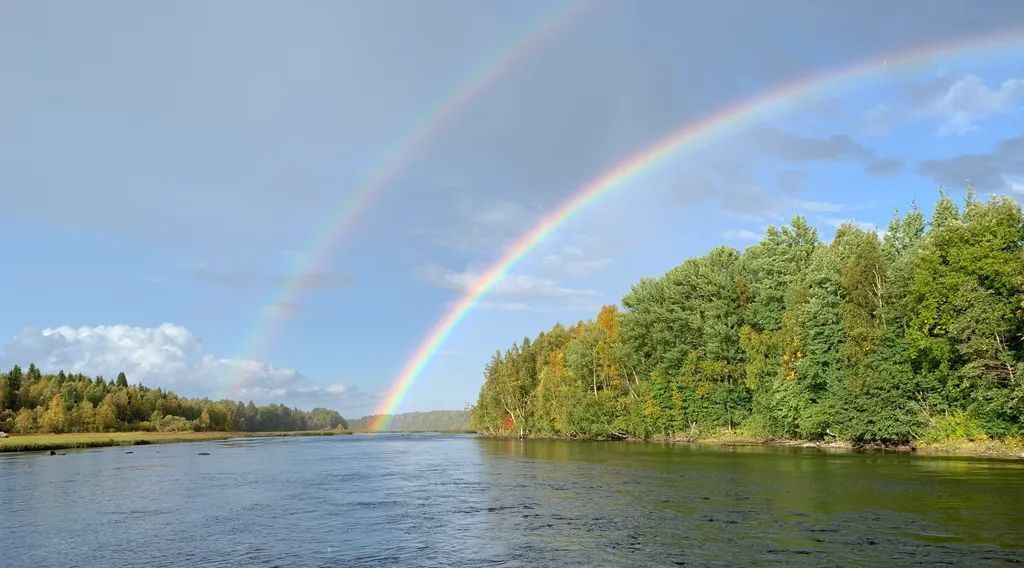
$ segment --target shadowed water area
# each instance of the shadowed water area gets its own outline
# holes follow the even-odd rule
[[[1024,463],[1011,461],[823,452],[815,450],[585,442],[488,440],[469,436],[413,435],[361,435],[320,438],[263,439],[70,451],[65,455],[17,454],[0,457],[2,566],[71,566],[485,566],[872,565],[916,564],[1003,565],[1024,560]]]

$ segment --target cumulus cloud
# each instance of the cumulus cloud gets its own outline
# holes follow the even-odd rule
[[[308,403],[327,404],[338,401],[350,392],[344,384],[319,385],[294,369],[276,367],[268,363],[250,359],[218,357],[206,351],[199,339],[188,328],[168,323],[151,328],[122,325],[43,328],[26,328],[5,346],[0,362],[5,367],[33,362],[45,371],[54,372],[58,370],[111,377],[123,370],[132,382],[141,382],[147,386],[170,388],[184,395],[234,398],[261,402],[278,402],[300,405]]]
[[[988,117],[1011,110],[1024,100],[1024,79],[1008,79],[993,87],[988,86],[983,79],[975,75],[968,74],[955,79],[937,89],[917,110],[920,115],[939,120],[938,134],[942,136],[961,135],[977,129],[977,122]]]
[[[1012,180],[1024,176],[1024,135],[1001,141],[992,152],[967,154],[922,162],[919,167],[919,172],[941,184],[953,187],[963,187],[969,182],[981,191],[1000,191],[1013,190]]]
[[[991,86],[981,77],[971,74],[944,77],[925,85],[908,89],[901,100],[879,103],[863,113],[862,119],[863,127],[868,133],[879,135],[886,134],[896,125],[908,122],[933,121],[937,123],[936,134],[941,137],[961,135],[978,129],[978,123],[985,119],[1016,110],[1024,100],[1024,79],[1012,78]]]
[[[498,308],[513,311],[550,310],[550,305],[541,306],[535,305],[536,301],[557,301],[562,309],[583,310],[595,306],[594,301],[599,295],[595,290],[565,286],[556,280],[521,274],[508,274],[503,277],[488,294],[490,299],[482,304],[486,307]],[[442,288],[464,292],[471,290],[479,280],[482,272],[474,269],[459,271],[439,265],[426,265],[417,270],[417,276],[423,281]]]

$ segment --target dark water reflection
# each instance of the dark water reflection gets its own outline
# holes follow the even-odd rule
[[[1024,462],[833,453],[793,449],[719,448],[646,444],[486,440],[467,436],[378,436],[270,439],[138,447],[69,452],[65,457],[28,454],[0,456],[0,566],[464,566],[883,565],[935,564],[1000,565],[1024,560]]]

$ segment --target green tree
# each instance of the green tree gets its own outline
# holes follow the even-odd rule
[[[541,335],[494,356],[487,369],[473,419],[485,433],[585,437],[693,436],[737,426],[769,436],[843,439],[858,443],[899,443],[949,432],[1007,437],[1024,431],[1024,222],[1018,203],[1004,197],[978,201],[970,190],[961,209],[943,191],[929,223],[916,207],[892,219],[883,238],[852,225],[841,226],[827,247],[803,218],[794,218],[790,226],[768,229],[763,240],[741,253],[724,247],[685,261],[660,277],[642,279],[622,298],[623,312],[604,306],[594,320]]]
[[[10,410],[15,411],[19,409],[18,396],[21,389],[23,374],[21,369],[18,365],[14,365],[12,369],[5,375],[6,388],[5,393],[6,399],[4,402],[5,407]]]

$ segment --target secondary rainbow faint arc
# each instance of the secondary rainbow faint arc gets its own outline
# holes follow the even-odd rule
[[[1015,29],[1008,32],[971,38],[966,40],[914,47],[798,79],[723,108],[701,119],[688,123],[625,159],[581,187],[505,250],[503,254],[479,276],[469,288],[432,328],[400,370],[374,414],[379,417],[373,429],[386,429],[395,410],[410,387],[457,325],[477,302],[522,258],[563,224],[599,197],[623,185],[659,164],[666,158],[680,151],[693,148],[765,118],[775,111],[803,98],[853,80],[946,57],[1024,44],[1024,29]]]
[[[284,280],[274,299],[267,304],[248,344],[248,358],[255,358],[269,340],[276,323],[284,319],[287,310],[282,307],[293,305],[297,296],[303,291],[315,285],[314,279],[322,260],[340,241],[377,195],[403,171],[409,161],[455,117],[494,84],[554,35],[569,25],[591,5],[590,0],[572,0],[556,4],[537,18],[520,34],[493,58],[477,68],[417,121],[407,132],[376,164],[353,190],[347,192],[329,219],[327,226],[313,241],[308,253],[297,256],[290,276]],[[231,394],[241,379],[239,375],[225,381],[227,394]]]

